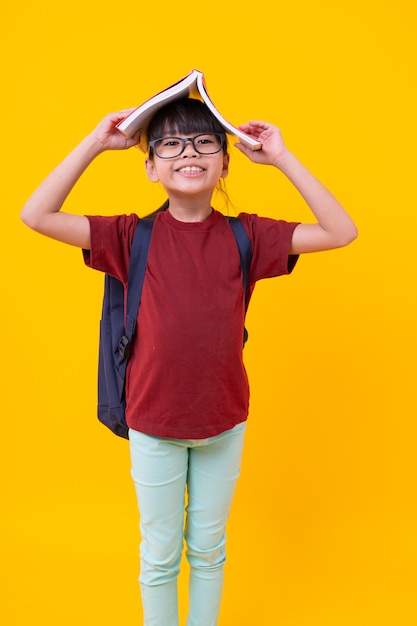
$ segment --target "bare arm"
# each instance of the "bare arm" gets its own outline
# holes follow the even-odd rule
[[[306,201],[317,221],[313,224],[301,224],[294,231],[292,242],[291,253],[296,254],[327,250],[349,245],[357,236],[357,228],[348,214],[336,199],[298,160],[285,146],[279,130],[266,122],[253,121],[239,127],[244,131],[262,142],[263,146],[260,151],[252,151],[239,143],[235,145],[254,162],[272,165],[276,167],[285,174]]]
[[[118,113],[110,114],[55,168],[39,186],[28,200],[22,210],[21,217],[24,223],[37,232],[62,242],[89,249],[90,245],[90,229],[88,219],[84,216],[61,212],[61,208],[69,194],[83,173],[96,157],[106,150],[115,150],[126,149],[138,143],[139,139],[138,134],[128,140],[116,129],[116,124],[127,116],[131,110],[127,110]]]

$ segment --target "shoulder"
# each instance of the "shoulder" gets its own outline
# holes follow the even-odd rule
[[[101,216],[87,216],[90,221],[91,237],[90,251],[84,253],[84,260],[87,265],[93,268],[114,276],[123,282],[127,281],[127,275],[133,238],[139,218],[136,214],[129,215]]]
[[[136,214],[132,214],[128,215],[124,214],[119,215],[105,216],[87,215],[90,225],[92,240],[97,239],[103,246],[107,241],[117,239],[125,242],[131,244],[133,237],[139,218]]]
[[[100,215],[86,215],[86,216],[92,224],[109,228],[117,228],[122,229],[128,227],[132,225],[135,227],[139,220],[139,216],[133,213],[131,214],[120,214],[108,216]]]
[[[242,212],[238,216],[245,228],[253,243],[255,243],[257,239],[270,238],[286,239],[291,238],[295,228],[300,224],[297,222],[289,222],[285,220],[259,216],[258,214]]]

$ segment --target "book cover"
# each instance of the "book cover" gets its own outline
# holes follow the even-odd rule
[[[262,147],[261,143],[240,130],[225,119],[218,110],[211,99],[208,93],[203,73],[201,71],[194,69],[188,75],[151,97],[139,106],[127,117],[116,126],[126,137],[132,137],[139,129],[143,135],[151,118],[156,111],[170,102],[180,98],[189,97],[196,97],[202,100],[223,127],[227,133],[237,136],[241,142],[248,146],[254,151]],[[147,151],[144,136],[139,145],[142,150]]]

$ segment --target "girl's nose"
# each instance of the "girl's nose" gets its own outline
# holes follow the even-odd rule
[[[183,152],[183,156],[194,156],[194,158],[198,154],[191,139],[187,139],[185,143]]]

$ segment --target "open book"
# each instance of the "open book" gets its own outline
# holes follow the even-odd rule
[[[260,149],[262,145],[260,142],[247,135],[231,124],[222,116],[213,103],[207,92],[203,73],[194,68],[187,76],[150,98],[138,107],[126,118],[117,125],[118,130],[126,137],[131,137],[140,129],[142,137],[139,146],[144,152],[146,149],[144,133],[151,118],[156,111],[170,102],[180,98],[189,97],[197,97],[203,101],[224,128],[226,132],[237,136],[242,143],[254,150]]]

